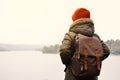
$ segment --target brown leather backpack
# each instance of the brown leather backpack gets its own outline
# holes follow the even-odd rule
[[[71,60],[70,68],[74,76],[85,77],[98,76],[100,73],[102,63],[101,58],[103,55],[103,50],[102,45],[98,37],[94,36],[91,37],[85,36],[81,34],[77,34],[76,39],[76,48]]]

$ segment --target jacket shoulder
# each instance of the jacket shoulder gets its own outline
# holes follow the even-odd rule
[[[70,32],[66,33],[66,36],[69,36],[71,39],[72,41],[75,37],[76,35],[77,34],[73,32]]]
[[[94,33],[93,37],[94,36],[96,37],[100,40],[101,40],[98,34]]]

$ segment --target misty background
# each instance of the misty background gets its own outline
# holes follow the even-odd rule
[[[0,0],[0,43],[9,44],[34,44],[39,45],[43,44],[48,45],[61,44],[61,42],[63,38],[65,33],[68,32],[69,26],[71,25],[72,21],[71,17],[73,13],[76,9],[80,7],[84,7],[90,10],[91,14],[91,20],[92,18],[95,24],[95,32],[99,35],[102,40],[106,41],[111,39],[116,40],[116,39],[120,39],[119,26],[120,26],[119,22],[120,16],[120,10],[118,9],[119,5],[119,0],[100,0],[98,1],[94,0],[90,1],[86,0],[76,0],[78,1],[72,0],[27,0]]]

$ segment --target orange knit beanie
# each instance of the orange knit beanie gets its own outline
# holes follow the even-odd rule
[[[84,8],[78,8],[74,13],[72,16],[72,20],[74,21],[81,18],[90,18],[90,14],[89,10],[88,10]]]

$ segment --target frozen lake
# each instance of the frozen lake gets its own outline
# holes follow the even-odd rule
[[[64,80],[64,75],[65,73],[63,71],[65,67],[62,63],[60,59],[60,58],[59,54],[42,54],[41,52],[31,51],[14,51],[12,52],[0,52],[0,80]],[[103,64],[101,74],[99,78],[99,80],[119,80],[120,78],[119,73],[120,75],[120,56],[116,56],[112,55],[103,62]]]

